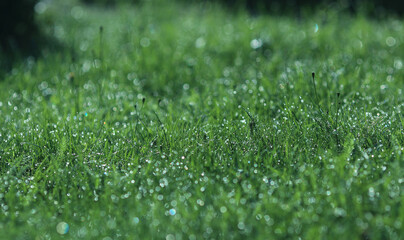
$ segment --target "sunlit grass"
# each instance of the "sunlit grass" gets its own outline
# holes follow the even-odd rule
[[[38,17],[44,32],[54,37],[64,47],[60,51],[44,52],[42,58],[28,60],[20,66],[16,66],[0,83],[0,190],[0,239],[7,239],[237,239],[247,237],[251,239],[399,239],[403,234],[403,147],[404,143],[403,94],[404,29],[402,20],[392,19],[379,21],[332,12],[321,12],[301,18],[270,16],[251,17],[244,13],[231,14],[211,5],[192,6],[168,5],[119,6],[113,9],[92,8],[62,1],[49,4]]]

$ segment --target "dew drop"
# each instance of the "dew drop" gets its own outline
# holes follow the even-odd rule
[[[68,233],[69,229],[69,225],[65,222],[60,222],[59,224],[58,222],[56,229],[59,234],[63,235]]]

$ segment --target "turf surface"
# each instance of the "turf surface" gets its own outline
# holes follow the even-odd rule
[[[30,58],[7,74],[0,85],[0,239],[300,239],[402,239],[404,232],[404,159],[403,155],[404,135],[404,68],[404,20],[393,18],[378,20],[359,16],[353,17],[334,11],[322,11],[298,18],[277,16],[250,16],[243,12],[232,14],[215,5],[145,4],[141,6],[118,6],[112,9],[84,6],[73,2],[43,2],[36,8],[42,29],[63,47],[57,51],[43,51],[43,57],[36,60]]]

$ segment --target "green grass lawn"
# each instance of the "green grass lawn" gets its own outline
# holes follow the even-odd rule
[[[142,6],[119,6],[113,9],[83,6],[74,2],[55,1],[37,6],[41,28],[61,46],[58,50],[44,52],[38,60],[29,59],[17,66],[0,82],[0,239],[309,239],[402,239],[404,235],[404,93],[404,20],[395,18],[380,20],[350,16],[334,11],[322,12],[297,18],[282,16],[250,16],[243,12],[232,14],[214,5],[146,4]]]

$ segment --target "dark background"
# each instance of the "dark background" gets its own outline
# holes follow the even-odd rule
[[[34,10],[35,5],[37,2],[37,0],[2,0],[0,3],[0,47],[3,52],[11,52],[27,50],[34,47],[32,45],[35,37],[37,37],[39,31],[35,23]]]

